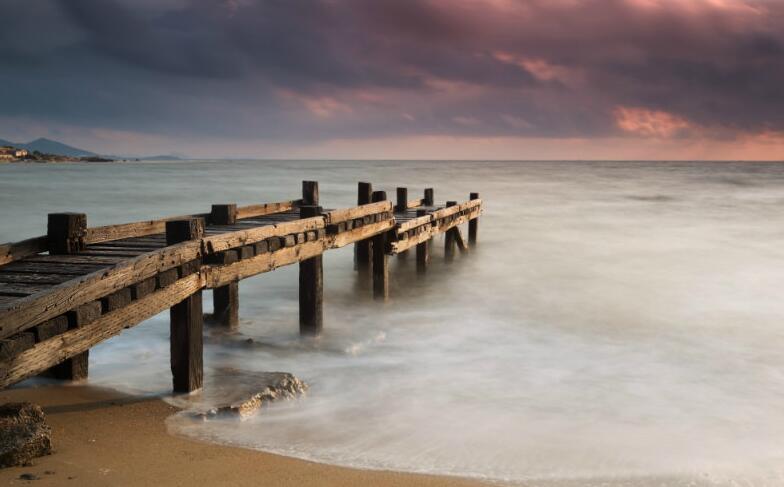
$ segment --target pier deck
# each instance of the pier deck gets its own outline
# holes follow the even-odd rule
[[[315,336],[322,330],[323,276],[321,257],[326,251],[355,243],[357,268],[371,270],[375,298],[388,298],[388,257],[416,247],[418,270],[425,271],[429,258],[429,245],[433,237],[444,232],[447,258],[453,257],[455,247],[466,250],[458,225],[469,224],[469,243],[475,242],[482,202],[475,193],[467,202],[437,205],[429,188],[422,199],[408,201],[406,188],[397,188],[397,202],[394,206],[383,191],[372,192],[370,183],[359,184],[358,207],[324,211],[319,205],[318,183],[305,181],[302,199],[241,207],[232,204],[214,205],[209,213],[90,228],[84,214],[73,213],[49,214],[47,235],[0,246],[0,389],[43,372],[60,379],[77,380],[87,377],[89,348],[163,311],[171,309],[171,357],[174,391],[187,393],[202,386],[202,289],[212,289],[217,326],[236,327],[238,323],[238,281],[294,263],[300,264],[300,333]]]

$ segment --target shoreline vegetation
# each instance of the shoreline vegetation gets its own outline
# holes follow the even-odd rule
[[[0,392],[0,403],[26,401],[40,404],[52,429],[53,454],[33,460],[31,465],[0,469],[0,485],[25,483],[25,479],[35,479],[35,486],[78,485],[82,486],[215,485],[255,486],[265,484],[281,486],[352,486],[476,487],[488,484],[477,480],[386,471],[361,470],[316,463],[243,448],[203,442],[170,434],[165,421],[179,410],[158,397],[128,395],[114,390],[82,384],[49,384],[11,388]]]
[[[84,156],[72,156],[57,154],[46,153],[38,151],[29,151],[25,149],[9,146],[0,147],[0,163],[22,163],[26,162],[41,163],[80,162],[94,162],[99,163],[110,162],[115,162],[116,159],[96,155]]]

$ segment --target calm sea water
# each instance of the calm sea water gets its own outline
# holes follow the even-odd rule
[[[209,203],[236,202],[241,204],[297,198],[302,178],[319,180],[324,207],[352,206],[358,180],[368,180],[392,194],[396,185],[407,185],[413,198],[426,186],[436,187],[436,200],[465,200],[470,191],[479,191],[485,201],[478,248],[448,264],[443,261],[441,240],[436,242],[431,273],[418,279],[413,258],[392,260],[390,302],[372,302],[368,285],[353,272],[351,247],[325,255],[325,336],[303,341],[298,336],[296,265],[241,282],[241,329],[237,336],[208,332],[205,361],[208,376],[225,367],[240,369],[238,383],[256,371],[289,370],[312,385],[307,399],[275,406],[250,421],[194,423],[181,416],[168,422],[174,433],[340,465],[480,477],[541,485],[783,485],[784,474],[784,165],[741,163],[323,162],[194,161],[178,163],[0,165],[0,242],[44,234],[47,211],[86,211],[91,226],[209,210]],[[165,313],[92,350],[91,382],[141,393],[164,394],[169,392],[168,319]],[[205,402],[239,385],[223,381],[192,401]]]

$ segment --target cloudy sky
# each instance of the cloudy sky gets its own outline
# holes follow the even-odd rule
[[[202,157],[550,159],[784,159],[784,0],[2,0],[0,38],[0,138],[23,141],[43,135],[103,153],[128,154],[180,153]]]

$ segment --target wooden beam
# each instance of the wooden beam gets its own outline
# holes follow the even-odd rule
[[[433,188],[428,188],[424,190],[424,192],[423,205],[431,207],[434,206],[434,192]]]
[[[371,241],[368,239],[357,242],[355,246],[355,260],[358,271],[364,271],[370,268],[371,260]],[[358,206],[362,206],[370,204],[372,200],[372,184],[367,182],[358,182],[358,195],[357,202]]]
[[[238,281],[233,281],[223,286],[213,289],[213,319],[219,325],[228,329],[237,329],[239,326],[239,285]]]
[[[208,236],[202,239],[203,245],[207,253],[214,253],[253,244],[271,237],[280,237],[291,234],[295,234],[315,230],[324,229],[326,226],[324,217],[320,216],[312,218],[283,222],[276,224],[257,227],[246,230],[240,230],[233,232]]]
[[[0,362],[0,389],[5,388],[29,377],[36,375],[61,362],[84,352],[107,339],[119,334],[125,329],[136,325],[181,301],[203,287],[203,280],[199,274],[193,274],[167,287],[133,302],[126,307],[101,316],[100,318],[79,328],[74,328],[52,338],[36,344],[30,349],[8,360]]]
[[[482,206],[482,199],[476,199],[457,205],[447,206],[447,207],[437,210],[431,213],[433,219],[436,220],[442,219],[463,211]]]
[[[315,256],[300,261],[299,266],[299,312],[300,334],[307,336],[316,336],[321,333],[323,326],[323,257],[321,253]],[[310,218],[320,215],[322,210],[320,206],[302,206],[300,209],[302,218]]]
[[[456,245],[458,249],[462,252],[467,251],[467,247],[460,231],[459,226],[453,226],[448,232],[452,232],[453,238]]]
[[[251,218],[269,215],[289,211],[293,209],[300,204],[301,200],[289,201],[252,205],[237,208],[237,219],[241,220]]]
[[[325,248],[330,249],[336,249],[352,243],[361,243],[369,240],[374,236],[380,233],[385,233],[393,229],[395,225],[394,219],[387,219],[379,222],[366,225],[329,237],[325,243]]]
[[[325,249],[325,241],[308,242],[260,255],[225,266],[206,265],[202,267],[208,289],[225,285],[232,281],[239,280],[276,269],[283,266],[292,264],[321,254]]]
[[[85,213],[54,213],[48,215],[47,234],[47,240],[50,254],[54,255],[71,254],[84,250],[86,244],[84,238],[86,234],[87,222]]]
[[[407,209],[413,209],[423,205],[425,200],[423,199],[415,199],[413,200],[409,200],[406,205]]]
[[[449,229],[461,224],[467,223],[470,219],[475,218],[481,214],[481,207],[474,207],[469,210],[469,213],[462,215],[451,221],[446,221],[434,222],[432,226],[422,232],[404,240],[399,240],[390,244],[390,253],[397,254],[410,248],[424,241],[429,240],[438,234],[446,232]]]
[[[432,216],[425,211],[417,211],[417,217],[407,221],[401,223],[397,225],[397,230],[399,234],[403,233],[418,227],[425,225],[430,224],[433,220]]]
[[[390,201],[383,201],[363,205],[352,208],[333,210],[325,213],[326,220],[328,224],[332,224],[344,221],[356,219],[371,215],[388,212],[391,212],[393,207]]]
[[[228,329],[236,329],[239,325],[239,286],[238,281],[233,281],[224,286],[219,287],[214,289],[212,294],[213,298],[213,318],[220,325]],[[236,204],[212,205],[211,220],[216,225],[229,225],[234,224],[237,220],[237,208]],[[224,260],[236,261],[239,257],[238,251],[228,251],[221,254]]]
[[[86,245],[85,240],[87,225],[86,215],[82,213],[62,213],[58,214],[48,214],[47,238],[50,255],[61,255],[74,254],[85,249]],[[89,349],[82,353],[66,359],[49,370],[50,374],[59,380],[75,381],[87,379],[89,371]]]
[[[479,217],[469,220],[468,229],[468,240],[470,245],[476,245],[478,237],[478,231]],[[474,193],[470,193],[470,200],[479,200],[479,193],[472,192]]]
[[[317,181],[302,181],[302,205],[319,205],[319,187]]]
[[[170,217],[152,220],[147,220],[114,225],[110,225],[98,227],[88,228],[86,232],[85,241],[87,244],[91,244],[123,239],[127,238],[147,236],[165,233],[165,227],[167,221],[179,220],[191,218],[207,218],[210,214],[195,214]]]
[[[417,269],[418,273],[425,273],[430,259],[429,250],[430,240],[428,239],[416,245],[416,253]],[[418,218],[424,218],[426,215],[426,210],[418,210],[417,213]]]
[[[445,232],[444,246],[444,255],[446,260],[450,261],[454,258],[455,248],[455,239],[452,227]],[[447,209],[455,208],[459,208],[456,201],[448,201],[446,204]]]
[[[173,388],[175,392],[189,393],[202,387],[203,381],[203,325],[202,292],[200,289],[170,308],[170,351],[171,369],[173,377]],[[204,219],[189,219],[167,222],[166,229],[167,245],[173,245],[181,242],[200,239],[204,232]]]
[[[214,204],[212,205],[209,219],[210,223],[217,225],[230,225],[236,223],[237,219],[237,205],[233,203],[231,204]]]
[[[404,187],[397,187],[396,190],[396,203],[394,211],[399,212],[405,212],[408,207],[408,189]]]
[[[375,299],[384,300],[388,298],[389,290],[388,256],[386,252],[387,236],[387,231],[374,236],[372,240],[372,256],[373,294]],[[386,192],[382,191],[375,191],[372,196],[374,202],[384,201],[387,199]]]
[[[0,265],[2,265],[15,261],[40,253],[48,251],[47,240],[47,236],[41,236],[17,242],[0,244]]]

